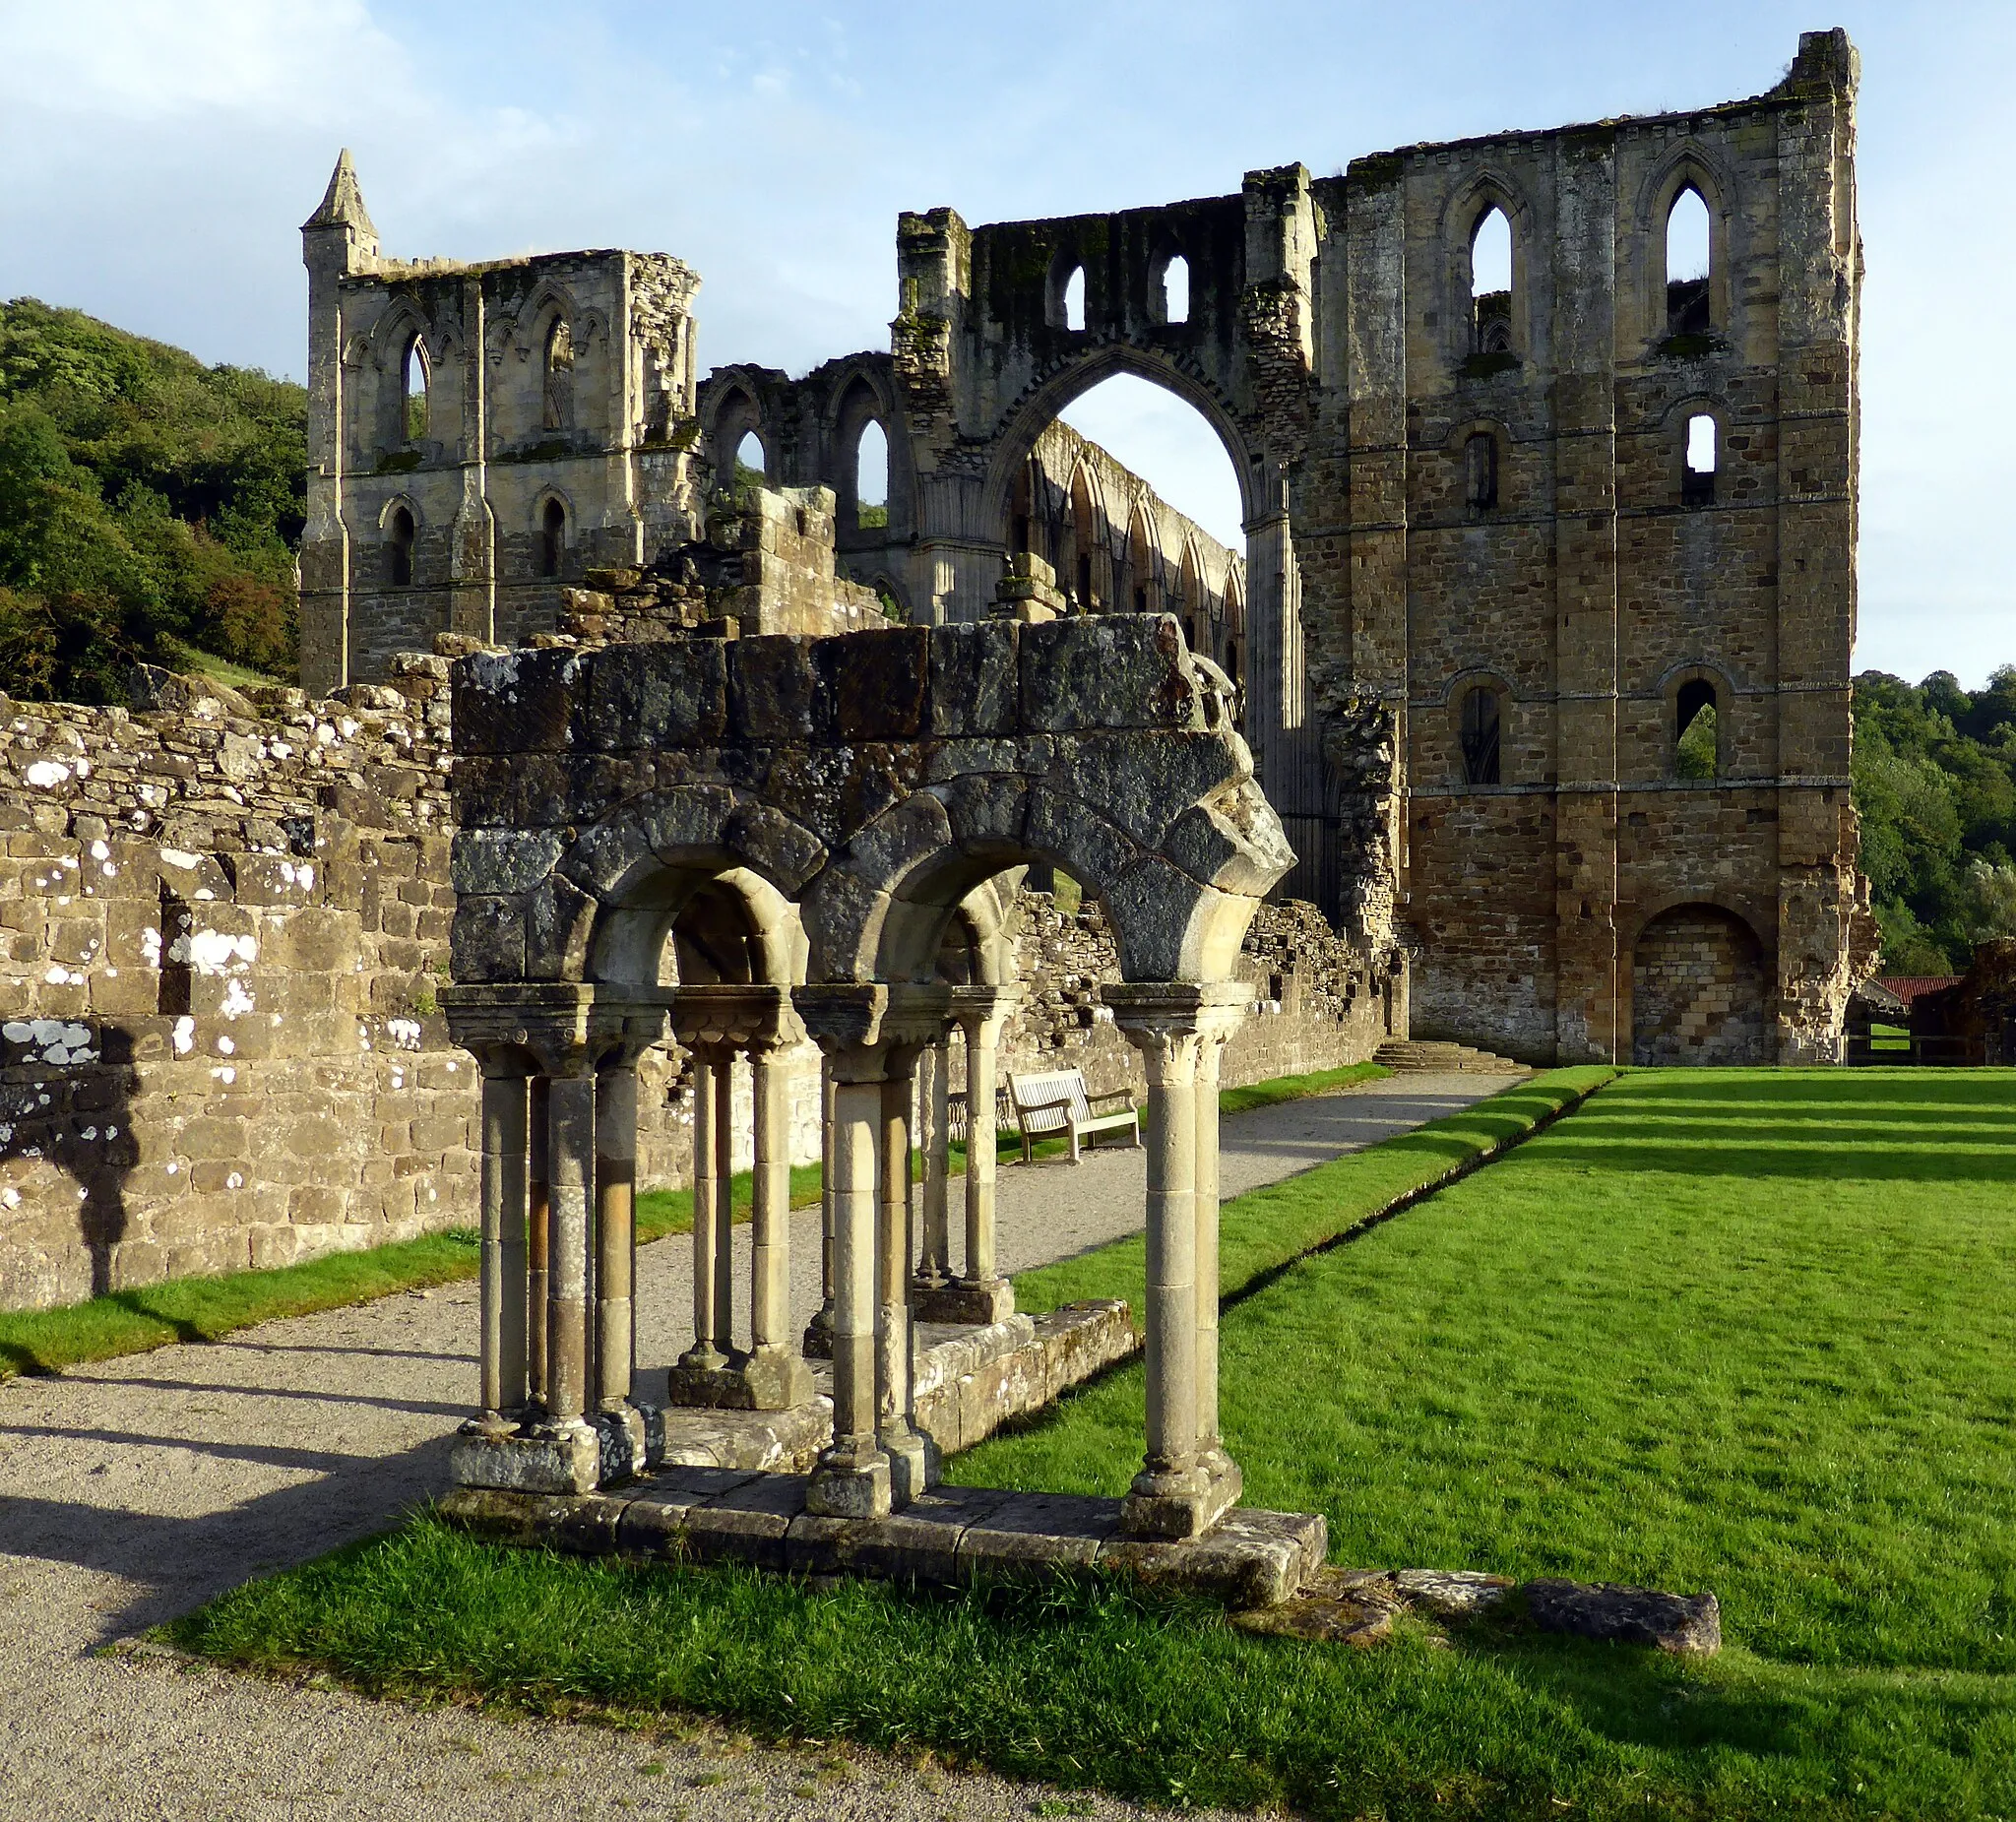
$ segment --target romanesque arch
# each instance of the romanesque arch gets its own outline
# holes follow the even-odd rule
[[[1013,1305],[992,1265],[990,1130],[995,1034],[1014,998],[997,881],[1036,861],[1063,866],[1099,896],[1115,930],[1123,982],[1103,993],[1121,1031],[1143,1050],[1150,1085],[1148,1456],[1124,1510],[1140,1536],[1193,1537],[1237,1501],[1240,1476],[1217,1438],[1215,1334],[1196,1290],[1215,1254],[1217,1056],[1249,997],[1231,974],[1247,922],[1293,857],[1259,786],[1221,672],[1192,659],[1171,616],[1152,614],[870,632],[821,639],[767,637],[480,655],[458,664],[454,705],[459,748],[451,1026],[484,1070],[482,1418],[456,1463],[467,1484],[581,1492],[649,1462],[650,1410],[637,1399],[628,1267],[637,1059],[669,1032],[696,1057],[695,1335],[667,1372],[672,1401],[787,1408],[812,1396],[797,1342],[785,1331],[788,1192],[774,1056],[801,1030],[823,1049],[832,1231],[834,1435],[812,1477],[811,1509],[837,1518],[888,1512],[932,1483],[935,1448],[914,1423],[907,1233],[910,1084],[919,1056],[962,1031],[974,1118],[968,1228],[981,1198],[987,1238],[961,1288],[988,1321]],[[750,1349],[728,1343],[726,1081],[740,1051],[754,1068],[757,1184]],[[536,1290],[529,1247],[535,1128],[541,1134],[549,1250]],[[956,923],[965,979],[944,979],[940,960]]]
[[[1696,901],[1668,907],[1647,920],[1633,945],[1631,1010],[1632,1061],[1637,1064],[1755,1064],[1773,1060],[1767,1000],[1772,973],[1763,946],[1745,918],[1715,903]]]

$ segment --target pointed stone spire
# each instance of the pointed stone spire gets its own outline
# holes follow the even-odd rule
[[[350,152],[346,148],[342,151],[320,207],[303,225],[304,230],[336,226],[349,227],[375,241],[376,233],[364,204]]]

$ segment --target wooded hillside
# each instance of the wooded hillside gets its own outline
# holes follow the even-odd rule
[[[1889,974],[1937,974],[1964,972],[1974,943],[1984,937],[2016,935],[2016,665],[1995,671],[1985,689],[1969,696],[1950,672],[1936,671],[1915,687],[1887,673],[1866,671],[1855,679],[1854,799],[1862,819],[1861,864],[1871,883],[1884,937],[1883,966]]]
[[[306,398],[305,389],[255,370],[206,366],[182,350],[125,333],[76,311],[19,298],[0,306],[0,689],[17,698],[110,702],[124,701],[128,668],[139,658],[190,666],[184,643],[275,676],[293,674],[297,612],[294,556],[303,522]]]

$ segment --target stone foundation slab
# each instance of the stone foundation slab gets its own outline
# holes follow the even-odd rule
[[[1176,1542],[1145,1542],[1121,1537],[1118,1500],[941,1486],[888,1516],[856,1519],[823,1516],[804,1509],[810,1477],[797,1474],[737,1475],[673,1467],[642,1477],[627,1487],[565,1499],[486,1488],[457,1487],[440,1506],[449,1520],[499,1541],[668,1562],[747,1565],[801,1574],[848,1575],[953,1586],[999,1579],[1030,1582],[1091,1571],[1123,1575],[1154,1589],[1214,1600],[1236,1611],[1287,1602],[1323,1566],[1328,1529],[1322,1516],[1236,1510],[1202,1538]]]

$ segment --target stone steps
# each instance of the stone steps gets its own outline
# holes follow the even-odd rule
[[[1528,1074],[1528,1067],[1514,1060],[1457,1042],[1441,1040],[1391,1039],[1379,1045],[1372,1060],[1399,1073],[1464,1073]]]

